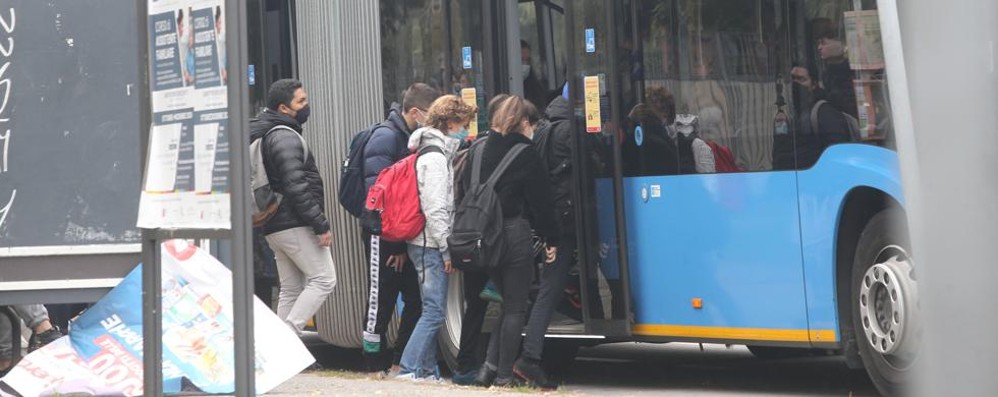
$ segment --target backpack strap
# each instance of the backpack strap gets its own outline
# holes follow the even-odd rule
[[[508,151],[490,177],[486,182],[487,185],[494,186],[502,175],[520,153],[530,145],[524,143],[520,143],[515,145]]]
[[[485,145],[483,144],[479,145],[473,144],[470,149],[470,153],[468,154],[472,156],[472,175],[471,186],[477,186],[481,184],[481,177],[482,159]]]
[[[300,139],[303,147],[304,159],[307,160],[309,155],[309,152],[307,143],[302,135],[293,129],[287,126],[283,125],[277,125],[272,128],[259,139],[265,139],[269,135],[275,131],[281,129],[290,131]]]
[[[440,148],[436,146],[426,146],[420,149],[419,149],[417,153],[418,153],[417,157],[419,157],[425,154],[430,153],[434,153],[432,152],[443,154],[443,150]]]
[[[819,113],[821,106],[827,103],[827,101],[823,99],[817,101],[811,110],[810,119],[812,130],[812,132],[816,137],[819,133],[819,123],[818,119]]]

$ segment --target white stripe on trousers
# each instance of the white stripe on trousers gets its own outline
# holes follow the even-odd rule
[[[379,343],[381,342],[380,334],[376,333],[376,327],[378,319],[379,303],[379,288],[380,266],[380,237],[372,234],[370,244],[370,272],[369,276],[370,280],[368,309],[366,326],[363,335],[364,340],[368,342]]]

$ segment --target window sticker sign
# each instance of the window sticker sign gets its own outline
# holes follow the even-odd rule
[[[477,106],[477,92],[476,88],[465,88],[461,90],[461,96],[464,102],[469,105],[473,106]],[[479,129],[478,131],[477,114],[469,124],[468,129],[468,138],[473,139],[478,136]]]
[[[587,53],[595,53],[596,49],[595,38],[595,31],[593,28],[585,29],[585,48]]]
[[[473,65],[472,58],[472,49],[470,46],[462,47],[462,53],[463,69],[467,70],[472,69]]]
[[[599,76],[586,76],[584,79],[585,117],[586,133],[593,134],[602,132],[601,125],[600,98],[599,100],[600,89]]]

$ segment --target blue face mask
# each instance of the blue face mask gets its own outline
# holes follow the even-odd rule
[[[451,135],[454,138],[460,140],[465,140],[469,135],[469,131],[465,128],[461,128],[459,131]]]

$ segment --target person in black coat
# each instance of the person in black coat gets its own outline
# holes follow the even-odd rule
[[[377,284],[369,283],[368,309],[365,316],[363,335],[363,355],[367,372],[377,372],[389,370],[386,358],[387,332],[400,292],[404,304],[398,334],[393,347],[392,367],[397,371],[402,353],[422,312],[422,308],[418,275],[413,263],[408,259],[406,242],[385,241],[363,229],[361,234],[370,268],[368,274],[377,276]],[[440,95],[439,91],[423,83],[415,83],[405,91],[401,105],[393,103],[386,119],[374,129],[363,151],[363,171],[367,190],[373,185],[381,171],[409,155],[408,142],[411,133],[426,122],[428,108]],[[379,244],[372,245],[372,238],[379,239]],[[379,252],[372,252],[372,246],[377,247]]]
[[[274,83],[268,92],[267,106],[250,124],[250,140],[263,139],[262,150],[264,166],[271,185],[283,198],[276,213],[263,227],[267,242],[274,252],[281,286],[277,313],[299,336],[308,321],[321,306],[335,285],[335,272],[330,250],[332,238],[329,223],[324,210],[324,187],[313,155],[308,151],[303,139],[303,125],[308,119],[310,112],[307,94],[299,80],[283,79]]]
[[[543,160],[534,148],[531,139],[533,127],[528,120],[528,107],[523,99],[517,96],[512,96],[501,103],[494,117],[493,131],[481,152],[481,180],[487,180],[508,152],[520,143],[528,145],[512,162],[509,167],[497,180],[494,187],[502,209],[503,219],[503,232],[505,244],[499,266],[490,276],[502,293],[502,314],[499,323],[492,334],[486,359],[476,379],[477,383],[486,387],[492,385],[504,386],[513,383],[514,360],[518,357],[531,280],[533,276],[533,243],[531,229],[546,243],[546,261],[550,263],[556,260],[560,235],[554,209],[549,176],[545,173],[536,171],[545,168]],[[470,186],[472,167],[465,167],[460,180],[466,186]],[[473,151],[467,161],[473,161],[477,153]]]

